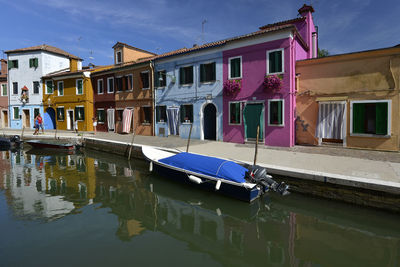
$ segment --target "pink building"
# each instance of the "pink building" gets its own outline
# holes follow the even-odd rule
[[[295,132],[296,82],[295,61],[310,58],[317,56],[317,35],[312,16],[314,9],[310,6],[304,5],[299,11],[300,17],[260,27],[258,31],[233,40],[226,45],[223,52],[223,78],[224,86],[223,109],[223,140],[229,142],[242,143],[256,140],[258,126],[260,126],[259,138],[265,145],[289,147],[295,145]]]
[[[7,60],[3,59],[0,59],[1,68],[0,69],[0,128],[7,128],[9,123],[8,122],[9,118],[8,117],[8,94],[9,96],[8,89],[8,77]]]

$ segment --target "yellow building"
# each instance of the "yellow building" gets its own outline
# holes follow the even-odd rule
[[[311,144],[316,145],[329,142],[342,143],[344,147],[363,148],[378,150],[400,151],[400,124],[398,119],[400,115],[399,101],[400,79],[400,46],[389,48],[358,52],[301,61],[296,62],[296,71],[298,82],[296,101],[297,120],[296,143],[301,144]]]
[[[93,91],[91,79],[91,73],[109,68],[108,67],[88,68],[78,69],[77,62],[73,62],[71,70],[49,74],[49,75],[42,77],[43,83],[43,104],[45,112],[49,114],[57,129],[62,130],[74,130],[75,126],[74,123],[77,122],[78,131],[93,131],[93,125],[94,110],[93,99]]]

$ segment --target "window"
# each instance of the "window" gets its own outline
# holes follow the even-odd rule
[[[123,88],[121,87],[123,86],[122,77],[117,77],[116,80],[116,91],[118,92],[122,92]]]
[[[13,82],[13,94],[16,95],[18,94],[18,82]]]
[[[97,82],[97,93],[99,94],[103,94],[104,92],[103,83],[103,79],[98,79]]]
[[[2,96],[7,96],[8,92],[7,91],[7,84],[2,84],[1,93]]]
[[[112,77],[108,78],[107,79],[108,89],[107,89],[108,91],[106,92],[110,93],[114,93],[114,78]]]
[[[84,121],[85,120],[84,107],[82,106],[79,106],[75,107],[75,119],[80,121]]]
[[[180,108],[181,119],[181,123],[192,123],[193,121],[193,105],[191,104],[184,104],[186,105],[181,105]]]
[[[388,117],[389,113],[389,101],[381,101],[377,102],[356,102],[352,103],[352,133],[357,134],[364,134],[385,135],[389,135],[389,121]]]
[[[36,118],[37,114],[38,116],[40,112],[39,108],[34,108],[34,118]]]
[[[180,70],[180,83],[181,85],[192,84],[193,82],[193,66],[190,66],[186,67],[181,67]]]
[[[241,123],[241,111],[242,113],[241,107],[241,103],[239,102],[230,102],[229,105],[229,124],[232,125],[240,125]]]
[[[267,54],[267,74],[271,74],[282,73],[284,72],[284,53],[283,49],[279,49],[279,50],[268,51]]]
[[[140,74],[142,85],[142,89],[148,89],[150,88],[149,73],[148,71],[144,71],[146,72],[141,72]]]
[[[127,76],[126,77],[126,84],[127,90],[133,90],[133,75],[131,74]]]
[[[167,120],[166,110],[166,106],[156,106],[156,121],[159,122],[166,122]]]
[[[269,118],[268,124],[271,125],[279,126],[283,126],[284,124],[283,116],[284,112],[283,113],[284,108],[283,104],[283,100],[279,99],[280,100],[274,99],[270,100],[268,100],[269,106],[268,110]]]
[[[97,120],[99,124],[104,124],[105,120],[105,110],[103,109],[97,109]]]
[[[123,109],[117,109],[117,121],[122,121],[123,115]]]
[[[165,87],[166,85],[166,71],[164,70],[162,71],[160,71],[156,72],[155,83],[156,87]]]
[[[60,81],[57,83],[58,93],[59,96],[63,96],[64,94],[64,85],[63,81]]]
[[[83,93],[83,81],[82,79],[78,79],[77,81],[76,79],[76,94],[78,95],[82,95]]]
[[[53,81],[49,80],[50,81],[46,81],[46,94],[53,94],[54,89],[53,86]]]
[[[229,58],[229,69],[228,67],[229,73],[229,79],[238,79],[242,78],[242,58],[240,55],[239,57]]]
[[[117,64],[122,63],[122,51],[117,51],[116,54],[116,62]]]
[[[142,123],[143,124],[150,124],[152,120],[151,111],[151,107],[149,106],[144,106],[140,108],[142,109],[142,110],[141,114],[142,120],[141,119]]]
[[[212,82],[216,80],[216,63],[214,62],[212,63],[204,64],[200,64],[200,82]]]
[[[32,68],[37,68],[38,66],[38,58],[32,58],[30,59],[29,60],[29,67]]]
[[[65,112],[64,107],[57,107],[56,111],[57,113],[57,120],[60,121],[64,121],[65,116]]]
[[[18,68],[18,60],[10,60],[8,63],[8,69],[17,68]]]
[[[19,107],[13,107],[13,116],[14,120],[18,120],[19,118]]]
[[[33,94],[39,94],[40,83],[38,81],[34,81],[33,84]]]

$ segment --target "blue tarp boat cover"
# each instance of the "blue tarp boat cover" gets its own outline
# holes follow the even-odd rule
[[[247,169],[240,165],[232,161],[225,160],[213,157],[204,156],[190,153],[183,152],[170,157],[159,160],[160,162],[177,167],[194,172],[203,174],[214,177],[241,183],[245,182],[245,174]]]

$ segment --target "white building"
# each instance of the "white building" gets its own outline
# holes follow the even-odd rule
[[[58,48],[43,44],[38,46],[6,51],[8,58],[8,67],[9,109],[10,127],[14,129],[22,129],[22,127],[33,128],[35,116],[40,112],[45,120],[45,127],[50,129],[55,127],[54,114],[49,114],[55,110],[43,110],[43,87],[41,77],[53,72],[70,70],[70,66],[76,65],[80,70],[82,67],[82,59]]]

